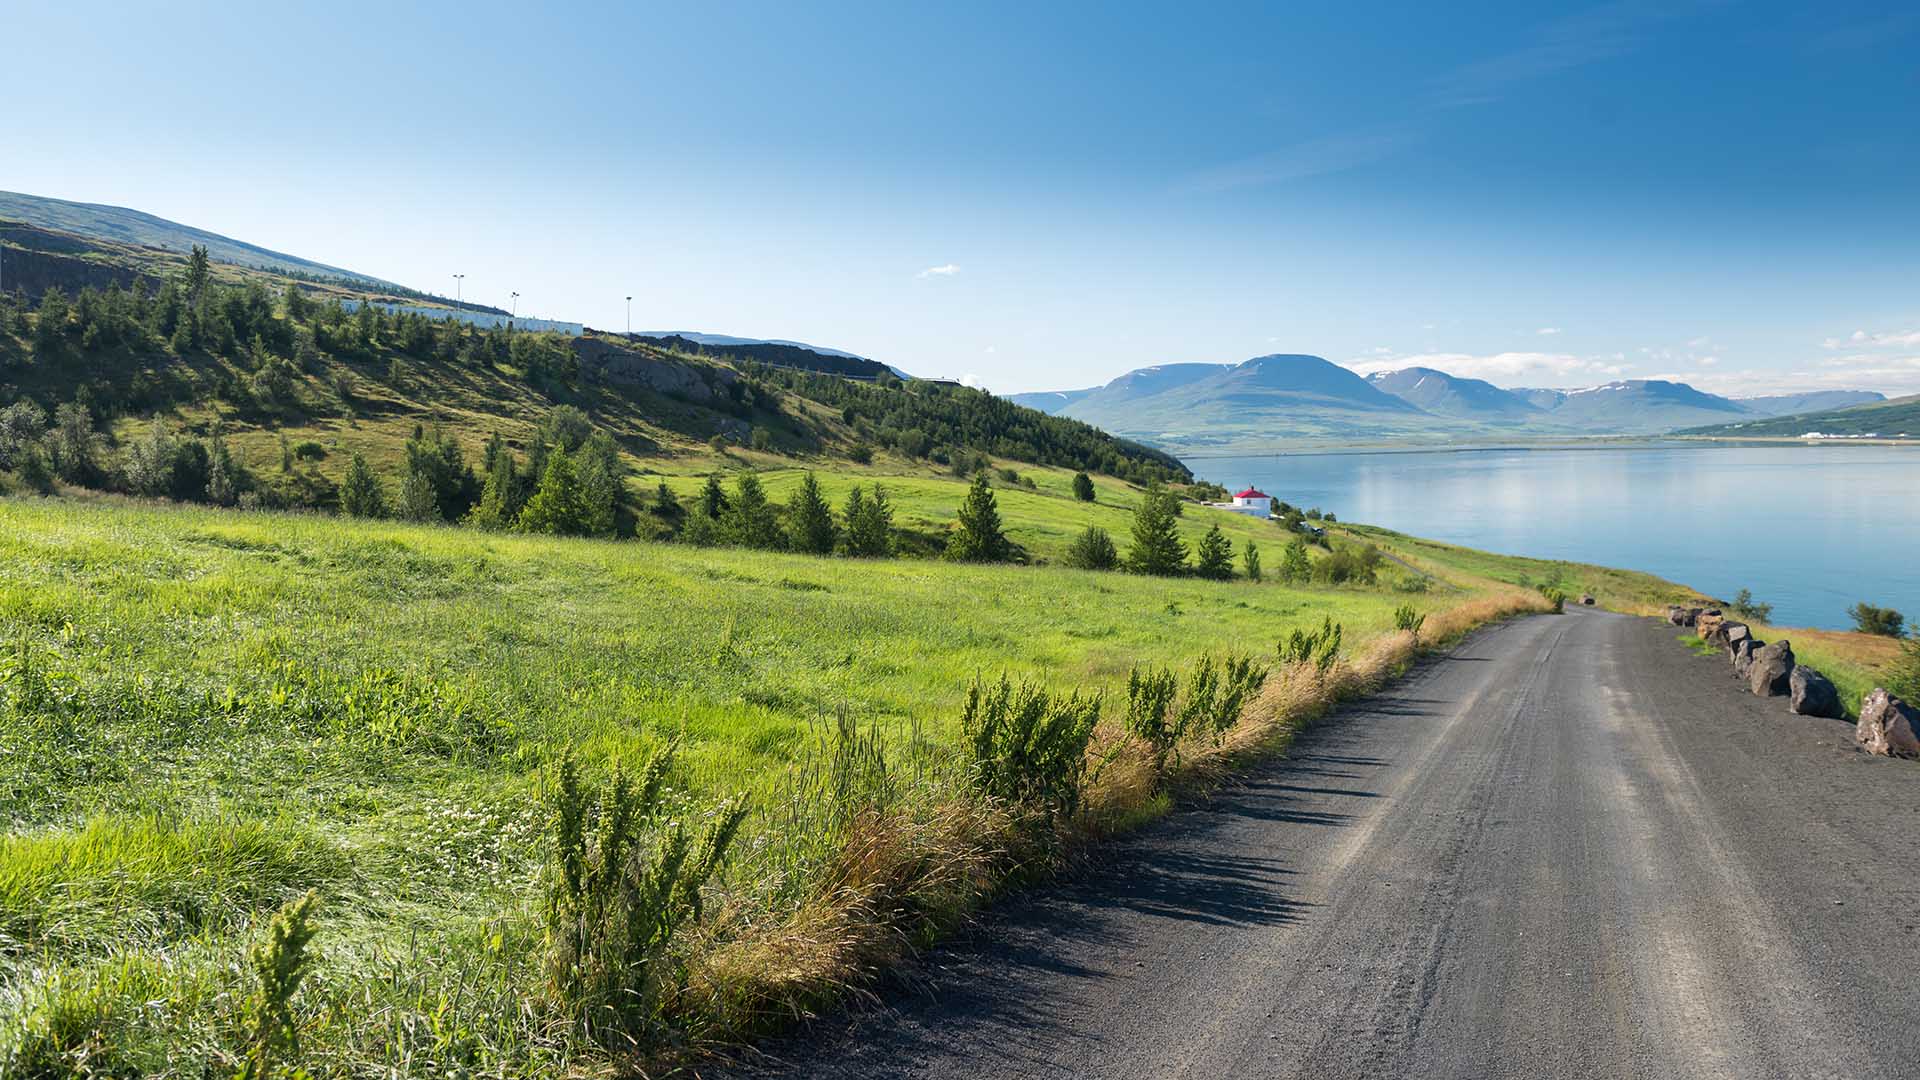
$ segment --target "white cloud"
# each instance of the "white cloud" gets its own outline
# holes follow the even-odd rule
[[[1539,335],[1546,336],[1558,335],[1563,332],[1561,327],[1542,327],[1535,332]]]
[[[984,348],[983,352],[987,354],[993,354],[997,353],[997,346],[990,344]]]
[[[1702,336],[1691,339],[1686,343],[1688,347],[1697,349],[1702,348],[1707,348],[1711,346],[1711,342],[1708,337]]]
[[[1362,375],[1417,366],[1434,368],[1458,376],[1483,379],[1503,386],[1526,385],[1577,385],[1621,377],[1632,366],[1614,357],[1586,357],[1562,353],[1522,352],[1505,352],[1495,354],[1431,353],[1384,357],[1358,357],[1342,365]]]
[[[1821,359],[1812,369],[1754,369],[1681,372],[1647,376],[1653,378],[1684,382],[1702,390],[1729,396],[1751,396],[1808,392],[1819,390],[1875,390],[1891,397],[1920,393],[1920,355],[1898,356],[1858,354]]]
[[[1857,330],[1846,339],[1827,339],[1823,344],[1826,349],[1856,348],[1920,348],[1920,331],[1870,333],[1863,330]]]
[[[1719,357],[1715,356],[1704,356],[1696,359],[1696,363],[1704,367],[1711,367],[1719,364]]]
[[[958,265],[949,263],[924,269],[915,276],[921,279],[936,277],[950,277],[959,274],[961,269]]]
[[[959,381],[965,386],[977,389],[985,389],[985,385],[981,377],[976,373],[971,372],[962,376]]]

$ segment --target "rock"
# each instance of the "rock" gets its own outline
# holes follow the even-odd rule
[[[1590,594],[1583,594],[1580,599],[1580,603],[1585,606],[1593,606],[1596,602],[1594,597]]]
[[[1752,638],[1752,632],[1746,624],[1735,622],[1727,622],[1720,625],[1720,636],[1723,643],[1730,648],[1740,641]]]
[[[1706,613],[1706,609],[1695,607],[1687,609],[1684,625],[1690,627],[1696,626],[1700,617]]]
[[[1791,676],[1797,665],[1788,640],[1783,640],[1756,649],[1751,655],[1747,676],[1749,689],[1758,697],[1787,696],[1790,691]]]
[[[1793,669],[1789,683],[1790,711],[1799,715],[1825,718],[1842,719],[1844,715],[1836,688],[1825,676],[1807,666],[1799,665]]]
[[[1686,609],[1676,605],[1668,605],[1666,609],[1666,617],[1670,624],[1676,626],[1686,626]]]
[[[1753,654],[1762,643],[1752,638],[1744,638],[1728,647],[1735,677],[1743,682],[1747,679]]]
[[[1889,756],[1920,757],[1920,712],[1882,688],[1875,688],[1864,697],[1856,729],[1856,740],[1870,753]]]
[[[1706,612],[1697,617],[1695,625],[1698,636],[1704,641],[1715,644],[1720,644],[1717,635],[1718,629],[1724,620],[1720,615],[1710,612]]]

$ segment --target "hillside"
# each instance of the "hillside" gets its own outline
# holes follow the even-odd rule
[[[1803,413],[1828,411],[1887,400],[1884,394],[1870,391],[1834,390],[1782,395],[1731,398],[1735,403],[1762,416],[1783,416]]]
[[[1722,437],[1797,437],[1810,433],[1838,436],[1920,438],[1920,394],[1843,408],[1688,428],[1681,434]]]
[[[1548,415],[1555,423],[1586,432],[1616,434],[1656,434],[1699,423],[1715,417],[1743,415],[1748,411],[1728,399],[1703,392],[1685,384],[1658,380],[1625,380],[1563,393]]]
[[[196,245],[205,247],[213,259],[235,265],[338,280],[378,290],[395,288],[393,283],[364,274],[285,254],[131,209],[0,191],[0,217],[103,241],[159,249],[185,256]]]

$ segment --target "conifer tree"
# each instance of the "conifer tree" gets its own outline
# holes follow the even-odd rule
[[[676,493],[663,479],[657,486],[653,511],[660,518],[670,520],[679,518],[684,512]]]
[[[1225,537],[1218,524],[1214,524],[1203,537],[1196,549],[1196,571],[1200,576],[1216,580],[1230,579],[1233,575],[1233,553],[1230,541]]]
[[[853,557],[884,558],[893,554],[892,527],[892,509],[882,486],[876,484],[872,496],[868,497],[859,486],[855,486],[848,497],[843,514],[846,525],[846,553]]]
[[[1076,539],[1066,554],[1065,561],[1068,566],[1092,570],[1112,570],[1118,565],[1118,553],[1110,536],[1104,529],[1090,524]]]
[[[349,516],[369,518],[377,518],[386,516],[386,500],[383,486],[360,453],[352,454],[347,472],[342,482],[340,498],[343,512]]]
[[[1281,579],[1290,584],[1302,583],[1310,579],[1312,571],[1306,545],[1303,539],[1296,537],[1284,548],[1280,573]]]
[[[579,468],[582,498],[585,509],[584,527],[589,536],[610,537],[616,535],[622,490],[621,469],[617,446],[608,432],[596,430],[582,445],[579,455]]]
[[[800,487],[789,502],[787,521],[789,544],[792,550],[814,554],[831,554],[835,545],[837,530],[830,508],[813,473],[809,471],[804,474]]]
[[[586,510],[573,462],[564,450],[556,448],[548,455],[547,463],[537,488],[519,515],[516,527],[523,532],[562,535],[578,535],[586,531]]]
[[[721,531],[728,542],[752,548],[773,549],[780,547],[782,536],[763,488],[756,474],[744,471],[737,479],[735,493],[726,509],[721,522]]]
[[[466,519],[468,523],[482,529],[496,531],[510,528],[516,521],[521,508],[518,497],[520,486],[512,453],[502,445],[492,456],[492,461],[480,498]]]
[[[975,476],[958,514],[958,527],[949,540],[945,557],[958,561],[989,562],[1007,561],[1011,555],[1011,546],[1004,534],[995,496],[984,473]]]
[[[1185,571],[1186,547],[1178,534],[1176,496],[1158,483],[1150,483],[1136,509],[1127,561],[1130,569],[1141,574],[1174,575]]]
[[[721,483],[718,474],[710,474],[707,479],[701,496],[699,508],[709,519],[718,522],[723,519],[729,507],[729,502]]]
[[[210,280],[210,262],[207,248],[203,245],[196,244],[192,246],[186,273],[187,297],[189,304],[196,305],[200,302]]]
[[[1259,551],[1254,541],[1249,539],[1245,544],[1243,551],[1243,561],[1246,574],[1251,581],[1258,582],[1262,580],[1262,565]]]
[[[1094,484],[1086,472],[1078,472],[1073,479],[1073,489],[1075,497],[1080,501],[1087,502],[1095,502],[1096,494]]]
[[[433,481],[431,475],[413,461],[409,461],[404,471],[400,494],[400,515],[403,520],[422,523],[442,521],[435,496]]]

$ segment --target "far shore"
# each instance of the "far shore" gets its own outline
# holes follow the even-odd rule
[[[1880,438],[1808,438],[1800,436],[1745,436],[1666,435],[1622,436],[1525,440],[1422,442],[1407,440],[1300,442],[1256,445],[1243,448],[1210,448],[1193,452],[1166,448],[1183,461],[1214,459],[1307,456],[1368,453],[1458,453],[1500,451],[1569,451],[1632,448],[1676,448],[1686,446],[1774,446],[1795,445],[1816,448],[1843,446],[1890,446],[1920,448],[1920,439]]]

